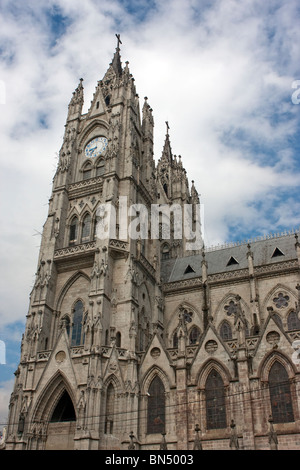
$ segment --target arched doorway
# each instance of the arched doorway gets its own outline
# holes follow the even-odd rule
[[[47,431],[47,437],[45,449],[48,450],[74,450],[74,438],[75,432],[76,416],[73,404],[68,392],[64,390],[52,413]]]

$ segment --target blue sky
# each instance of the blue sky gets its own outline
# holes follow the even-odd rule
[[[116,45],[115,33],[121,33],[121,53],[123,65],[127,59],[141,100],[146,96],[153,110],[155,123],[155,159],[160,158],[165,134],[165,120],[169,122],[173,154],[181,155],[190,182],[194,180],[204,206],[204,235],[206,245],[246,239],[272,232],[279,232],[300,226],[299,184],[300,180],[300,105],[292,102],[293,84],[300,79],[300,6],[298,0],[271,0],[264,2],[257,0],[156,0],[149,1],[139,0],[56,0],[2,0],[0,6],[0,160],[2,229],[1,234],[1,284],[0,339],[6,343],[6,364],[0,364],[0,422],[5,421],[7,406],[19,357],[20,343],[35,273],[42,228],[47,215],[52,180],[63,135],[68,103],[80,77],[84,78],[85,98],[85,112],[89,106],[97,81],[103,77],[112,58]]]

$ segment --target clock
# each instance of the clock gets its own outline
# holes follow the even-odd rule
[[[85,156],[89,158],[96,157],[100,155],[106,150],[108,143],[108,142],[107,138],[103,137],[96,137],[87,144],[84,151],[85,152]]]

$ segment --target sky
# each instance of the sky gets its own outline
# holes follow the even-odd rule
[[[155,129],[154,155],[156,162],[161,156],[168,120],[172,152],[181,156],[190,184],[193,179],[202,203],[204,238],[206,246],[248,239],[270,233],[280,233],[300,226],[300,138],[300,5],[298,0],[269,0],[265,2],[258,0],[108,0],[0,0],[0,206],[2,221],[0,233],[0,265],[1,275],[0,340],[6,345],[5,358],[0,359],[0,425],[6,422],[8,404],[20,355],[20,344],[36,270],[42,228],[47,216],[51,187],[64,132],[68,104],[79,81],[83,77],[85,99],[84,112],[88,110],[98,80],[102,79],[111,61],[117,44],[115,34],[121,34],[121,55],[123,66],[127,60],[142,104],[146,95],[153,110]]]

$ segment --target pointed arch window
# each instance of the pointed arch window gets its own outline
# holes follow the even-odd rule
[[[217,371],[213,369],[208,376],[206,382],[205,386],[206,408],[206,425],[207,429],[219,429],[226,428],[227,425],[226,420],[225,392],[224,384],[221,375]]]
[[[157,375],[152,381],[148,390],[148,395],[147,418],[147,434],[151,434],[162,433],[165,431],[165,389],[163,384],[160,378]]]
[[[142,307],[142,308],[138,315],[138,330],[137,341],[138,341],[137,345],[139,350],[144,352],[146,348],[147,348],[150,337],[150,326],[144,307]]]
[[[91,178],[92,174],[92,169],[91,164],[87,164],[83,169],[83,180],[87,180],[87,179]]]
[[[78,229],[78,219],[75,215],[72,220],[70,225],[69,238],[69,246],[75,245],[76,241],[77,243]]]
[[[81,239],[82,243],[84,243],[90,240],[91,228],[91,217],[89,213],[84,216],[82,227],[82,235]]]
[[[121,334],[122,333],[118,332],[116,334],[116,347],[122,348],[121,347]]]
[[[168,244],[166,243],[165,243],[162,248],[162,257],[163,261],[165,259],[169,259],[170,255],[170,248]]]
[[[287,323],[288,327],[288,331],[296,330],[300,330],[300,321],[296,312],[294,311],[292,311],[288,316]]]
[[[194,345],[198,343],[199,342],[200,334],[199,328],[197,326],[193,326],[189,334],[189,343],[190,345]]]
[[[82,301],[78,300],[75,305],[73,315],[72,334],[71,345],[73,346],[77,346],[82,344],[83,342],[83,330],[82,326],[83,322],[83,305]]]
[[[105,345],[108,346],[109,344],[109,331],[110,330],[106,329],[105,334]]]
[[[287,372],[283,365],[276,361],[275,361],[269,372],[269,386],[271,405],[272,411],[272,415],[274,423],[278,423],[293,422],[294,418],[291,393],[289,379]]]
[[[113,434],[114,417],[115,397],[115,391],[114,387],[112,383],[110,383],[107,389],[106,400],[105,424],[105,431],[104,429],[105,434]]]
[[[173,348],[178,348],[178,335],[176,331],[175,332],[173,336]]]
[[[105,172],[105,163],[103,159],[100,159],[97,164],[96,169],[96,176],[102,176]]]
[[[223,321],[223,322],[220,329],[220,335],[223,340],[231,340],[232,338],[232,330],[230,325],[229,322],[225,321]]]

